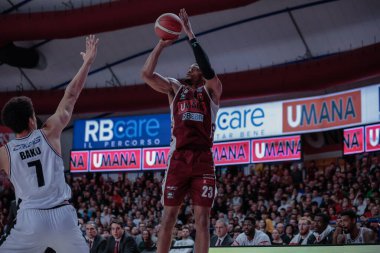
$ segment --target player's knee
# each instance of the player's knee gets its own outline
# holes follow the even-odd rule
[[[174,225],[177,219],[177,210],[170,209],[163,211],[162,221],[162,225],[167,225],[169,226]]]
[[[198,215],[195,219],[196,227],[199,228],[208,228],[209,226],[209,216],[207,215]]]

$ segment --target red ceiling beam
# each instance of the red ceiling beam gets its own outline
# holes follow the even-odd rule
[[[222,100],[245,98],[305,91],[316,91],[331,87],[378,76],[380,77],[380,43],[370,46],[319,59],[305,61],[299,63],[280,66],[276,66],[257,70],[225,74],[219,76],[223,83],[223,91]],[[167,96],[156,92],[146,85],[137,85],[117,88],[107,88],[85,89],[82,93],[75,108],[75,113],[124,112],[148,109],[167,108],[168,104]],[[63,95],[63,90],[57,91],[27,91],[20,93],[14,92],[4,93],[0,93],[0,108],[11,97],[17,95],[25,95],[31,97],[34,102],[37,114],[49,114],[53,113],[60,100]]]
[[[159,0],[119,0],[97,5],[72,10],[32,13],[10,14],[0,16],[0,44],[13,41],[67,38],[89,34],[110,31],[154,22],[157,17],[163,13],[168,12],[178,13],[181,8],[186,8],[190,15],[195,15],[222,10],[244,6],[257,1],[258,0]]]

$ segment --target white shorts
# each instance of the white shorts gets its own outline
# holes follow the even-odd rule
[[[58,253],[77,253],[89,253],[89,248],[78,226],[78,221],[75,209],[72,205],[66,205],[58,208],[47,210],[32,209],[18,210],[15,224],[0,246],[0,253],[44,253],[47,247],[54,249]]]

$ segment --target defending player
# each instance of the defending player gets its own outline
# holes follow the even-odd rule
[[[9,234],[3,237],[0,242],[0,252],[4,253],[37,252],[44,252],[47,247],[53,248],[57,253],[76,252],[89,252],[88,246],[79,229],[76,211],[68,201],[71,197],[71,189],[65,182],[63,161],[61,157],[61,148],[60,139],[62,131],[70,121],[74,106],[84,85],[89,71],[97,52],[98,39],[92,35],[86,38],[86,51],[81,53],[83,60],[83,64],[76,75],[67,87],[55,113],[48,119],[42,129],[37,130],[37,123],[32,102],[28,97],[14,97],[7,102],[1,113],[3,123],[16,133],[16,139],[11,141],[0,149],[0,169],[5,170],[14,186],[18,205],[18,210],[15,223]]]

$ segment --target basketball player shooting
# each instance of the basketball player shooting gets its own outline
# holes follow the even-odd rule
[[[86,38],[86,51],[81,53],[84,62],[76,75],[68,85],[55,113],[48,118],[42,129],[37,129],[37,123],[32,102],[28,97],[13,97],[4,106],[1,113],[3,123],[16,133],[16,139],[11,141],[0,149],[0,169],[5,170],[14,186],[18,210],[15,223],[8,234],[2,237],[0,241],[0,252],[5,253],[44,252],[47,247],[53,248],[57,253],[76,252],[82,253],[89,252],[88,246],[77,225],[78,221],[75,208],[67,202],[71,197],[71,189],[65,182],[63,161],[61,157],[61,148],[60,139],[62,131],[70,121],[75,104],[84,85],[91,66],[96,57],[98,40],[93,34]]]
[[[213,139],[215,127],[215,120],[222,91],[222,85],[210,64],[206,54],[195,37],[186,11],[182,9],[179,14],[183,29],[187,35],[196,60],[196,64],[191,65],[187,73],[187,79],[183,84],[173,78],[166,77],[154,72],[159,57],[163,49],[173,42],[169,40],[160,40],[149,56],[142,70],[142,77],[147,84],[157,91],[168,95],[171,113],[172,127],[172,134],[170,159],[163,185],[162,201],[164,206],[164,210],[158,238],[157,253],[167,253],[170,247],[172,230],[176,222],[179,209],[185,195],[188,191],[193,202],[196,228],[195,252],[200,253],[208,252],[210,236],[209,231],[209,214],[216,193],[215,184],[215,174],[212,151]]]

